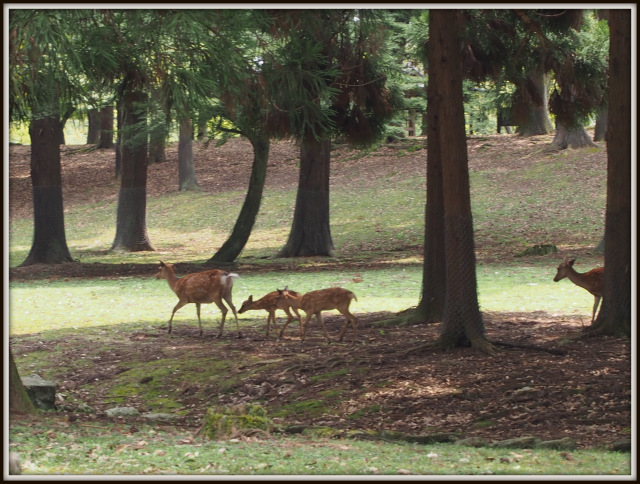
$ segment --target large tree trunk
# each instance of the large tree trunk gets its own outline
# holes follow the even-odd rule
[[[179,175],[179,191],[199,190],[200,188],[196,178],[193,156],[192,139],[192,128],[190,118],[187,117],[180,122],[178,153]]]
[[[513,112],[514,120],[518,128],[517,132],[523,136],[532,136],[552,133],[552,125],[549,115],[547,88],[547,77],[542,70],[535,70],[527,74],[526,82],[520,83],[516,85],[516,95],[513,106]]]
[[[458,10],[430,10],[430,41],[435,44],[430,51],[429,65],[431,71],[437,71],[435,91],[442,97],[437,134],[441,148],[444,212],[446,281],[446,293],[439,344],[446,348],[471,345],[490,352],[492,348],[485,338],[484,325],[477,300],[476,269],[466,141],[462,86],[463,76],[459,37],[462,27]]]
[[[101,109],[99,113],[100,119],[100,135],[97,147],[99,149],[110,149],[114,147],[113,137],[114,119],[114,110],[113,106],[106,106]]]
[[[568,127],[558,122],[556,133],[552,142],[552,146],[557,149],[577,148],[588,147],[598,147],[591,139],[583,126],[578,126]]]
[[[130,252],[154,250],[149,240],[146,225],[147,149],[146,112],[146,93],[139,87],[128,87],[124,92],[122,120],[121,171],[121,184],[119,194],[117,213],[116,234],[111,249]]]
[[[607,196],[605,230],[605,264],[603,306],[593,327],[601,334],[631,336],[631,242],[631,165],[632,161],[631,144],[631,10],[611,9],[610,14],[610,52],[609,107],[610,113],[607,131],[608,162],[607,169]]]
[[[23,384],[13,357],[11,350],[9,350],[9,412],[30,413],[35,413],[36,411],[34,404],[29,397]]]
[[[317,141],[313,136],[309,136],[301,142],[300,159],[301,163],[297,196],[293,223],[287,243],[281,250],[277,256],[281,257],[312,256],[331,256],[334,248],[330,230],[329,201],[330,149],[330,140]]]
[[[61,181],[61,167],[59,137],[59,120],[57,116],[49,116],[31,120],[30,127],[31,151],[31,178],[33,190],[33,203],[34,235],[31,249],[26,259],[21,265],[25,266],[39,263],[54,264],[72,261],[66,241],[64,222],[63,199]]]
[[[260,208],[266,176],[270,145],[269,137],[261,134],[249,138],[254,151],[254,157],[248,190],[245,200],[231,235],[209,261],[217,263],[231,263],[236,260],[248,241]]]

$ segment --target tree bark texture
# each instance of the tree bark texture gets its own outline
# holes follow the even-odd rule
[[[20,376],[11,351],[9,349],[9,408],[10,412],[29,413],[35,413],[36,411],[35,407],[28,395]]]
[[[88,120],[88,125],[87,144],[96,144],[99,142],[100,132],[100,117],[99,110],[95,108],[92,108],[88,110],[87,116]]]
[[[532,136],[552,133],[552,125],[549,115],[547,88],[548,82],[546,74],[540,70],[536,70],[529,73],[525,82],[516,85],[516,99],[513,106],[513,116],[518,128],[517,132],[523,136]]]
[[[598,147],[591,139],[583,126],[577,126],[569,127],[559,123],[558,124],[552,144],[557,149],[577,148],[588,147]]]
[[[31,152],[31,178],[33,191],[34,223],[34,235],[31,249],[26,259],[21,265],[25,266],[39,263],[54,264],[72,261],[66,241],[64,218],[59,137],[59,120],[57,116],[48,116],[32,120],[30,126]]]
[[[179,178],[179,191],[199,190],[200,188],[196,178],[193,156],[192,126],[190,118],[188,117],[180,121],[178,152]]]
[[[600,110],[596,119],[593,141],[605,141],[608,122],[608,107],[605,107]]]
[[[441,150],[444,210],[446,281],[446,293],[439,345],[446,347],[475,345],[483,349],[488,346],[484,333],[484,324],[478,306],[472,217],[471,212],[470,193],[462,87],[463,75],[460,43],[461,21],[457,10],[430,10],[430,42],[434,42],[429,63],[431,71],[437,71],[435,90],[443,99],[440,107],[437,133]]]
[[[631,142],[631,10],[611,9],[609,21],[611,38],[610,45],[609,118],[607,132],[608,161],[607,168],[607,199],[605,221],[605,261],[604,290],[602,308],[594,326],[600,334],[631,336],[631,245],[632,241],[631,222],[631,165],[632,161]]]
[[[114,147],[113,137],[114,125],[114,110],[113,106],[107,106],[100,109],[99,113],[100,121],[100,137],[97,146],[98,149],[110,149]]]
[[[262,134],[249,137],[254,151],[254,157],[248,190],[242,207],[233,230],[230,236],[209,261],[217,263],[232,263],[240,254],[246,245],[251,233],[260,208],[266,177],[270,145],[269,137]]]
[[[424,254],[422,290],[422,296],[416,311],[428,322],[442,321],[446,291],[445,238],[442,169],[442,149],[439,134],[441,128],[440,123],[443,99],[438,89],[440,71],[435,69],[430,72],[427,90],[427,187],[425,214]],[[428,42],[428,55],[430,59],[435,59],[436,53],[430,50],[436,49],[436,42]]]
[[[117,212],[116,233],[111,250],[130,251],[130,252],[154,250],[149,240],[146,225],[147,142],[146,119],[146,96],[143,90],[134,86],[124,90],[122,121],[121,168],[121,181]]]
[[[329,200],[330,152],[330,139],[318,141],[313,136],[309,136],[301,142],[300,157],[300,175],[293,222],[288,240],[277,256],[282,257],[311,256],[331,256],[334,248],[330,231]]]

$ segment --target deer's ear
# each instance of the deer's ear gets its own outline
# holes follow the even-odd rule
[[[576,259],[573,259],[569,261],[569,265],[572,266],[573,266],[573,263],[574,265]]]
[[[162,261],[160,261],[160,265],[163,266],[165,266],[165,263]]]

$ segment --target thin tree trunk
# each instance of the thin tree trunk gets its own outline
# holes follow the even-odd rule
[[[120,178],[122,171],[122,142],[123,138],[122,133],[122,119],[123,107],[121,99],[117,106],[117,113],[116,117],[117,129],[117,135],[115,147],[115,166],[114,175],[116,179]]]
[[[334,248],[330,231],[329,198],[330,152],[330,139],[319,141],[310,136],[301,142],[300,157],[300,175],[293,223],[287,243],[278,254],[279,257],[314,256],[331,256]]]
[[[472,345],[491,353],[492,348],[485,338],[484,325],[478,306],[472,215],[471,211],[469,177],[462,89],[463,72],[458,36],[462,28],[458,10],[430,10],[430,42],[434,42],[429,64],[432,69],[438,71],[436,91],[443,99],[439,113],[438,133],[441,150],[444,209],[446,281],[446,295],[439,344],[446,348]]]
[[[631,144],[631,10],[611,9],[610,14],[610,72],[609,107],[610,113],[607,131],[608,162],[607,167],[607,196],[605,230],[605,259],[604,290],[602,308],[593,326],[599,334],[631,336],[631,310],[632,304],[631,285],[632,243],[631,220],[632,209],[631,182],[631,165],[632,161]]]
[[[122,170],[117,212],[116,233],[111,249],[130,252],[154,250],[149,240],[146,225],[146,198],[147,164],[146,100],[146,95],[142,89],[134,87],[125,90],[122,105],[124,110],[122,120]]]
[[[61,169],[59,135],[59,120],[57,116],[50,116],[32,120],[30,127],[31,149],[31,178],[33,190],[34,224],[34,235],[31,249],[26,259],[21,265],[25,266],[39,263],[54,264],[73,261],[69,252],[66,240],[64,221],[63,199],[61,181]]]
[[[193,156],[192,139],[192,128],[190,118],[187,117],[180,122],[178,153],[179,175],[179,191],[188,191],[199,190],[200,188],[196,178]]]
[[[607,128],[608,122],[608,107],[603,107],[599,112],[596,121],[594,132],[594,136],[593,141],[605,141],[606,137]]]
[[[268,136],[262,134],[249,138],[254,151],[254,157],[249,185],[246,197],[232,233],[226,241],[209,261],[217,263],[232,263],[240,254],[248,241],[260,208],[266,177],[270,143]]]

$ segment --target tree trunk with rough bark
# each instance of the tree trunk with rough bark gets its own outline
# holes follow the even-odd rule
[[[330,149],[330,139],[318,141],[313,136],[309,136],[301,142],[300,155],[300,171],[294,218],[288,241],[278,254],[279,257],[316,256],[331,256],[334,248],[330,230],[329,203]]]
[[[99,110],[96,108],[90,108],[87,113],[88,123],[87,144],[96,144],[99,142],[100,132],[100,120]]]
[[[49,116],[38,119],[33,119],[30,125],[31,153],[31,177],[33,192],[33,204],[34,234],[31,248],[26,260],[20,265],[25,266],[39,263],[54,264],[73,261],[68,248],[65,234],[59,138],[59,120],[57,116]]]
[[[146,223],[147,146],[146,115],[146,95],[143,89],[139,87],[133,86],[125,90],[123,100],[121,104],[123,108],[122,118],[121,143],[121,183],[119,192],[115,238],[111,250],[132,252],[154,250],[148,237]]]
[[[33,403],[29,397],[23,384],[13,357],[11,350],[9,350],[9,386],[8,390],[9,394],[9,412],[16,412],[25,414],[30,413],[35,413],[36,409]]]
[[[552,142],[552,146],[557,149],[577,148],[588,147],[598,147],[591,139],[583,126],[568,127],[558,122],[556,133]]]
[[[97,146],[98,149],[110,149],[114,147],[113,137],[114,125],[114,110],[113,106],[105,106],[100,111],[100,137]]]
[[[513,107],[513,116],[518,128],[517,132],[522,136],[532,136],[548,134],[552,132],[552,124],[549,115],[547,88],[548,83],[547,76],[540,70],[534,70],[528,74],[526,83],[516,85],[517,94]]]
[[[611,9],[609,22],[611,39],[610,46],[610,70],[609,109],[610,113],[607,131],[608,162],[607,167],[607,198],[605,222],[605,264],[603,301],[601,310],[594,324],[594,329],[601,334],[631,337],[632,309],[631,279],[632,245],[631,218],[632,214],[631,173],[632,154],[631,149],[631,140],[633,135],[631,131],[631,10]]]
[[[442,99],[439,114],[437,134],[441,148],[444,212],[444,238],[446,273],[446,293],[439,344],[446,348],[471,345],[487,352],[493,352],[492,347],[485,337],[484,323],[478,306],[473,228],[472,219],[462,86],[463,76],[461,53],[458,35],[462,28],[460,14],[455,10],[431,10],[429,25],[430,37],[429,42],[434,42],[429,61],[430,68],[437,72],[435,90]]]
[[[254,157],[248,190],[242,207],[231,235],[210,260],[210,262],[229,264],[236,260],[246,245],[256,220],[260,208],[265,182],[269,155],[270,143],[268,136],[260,134],[249,138],[254,151]]]

